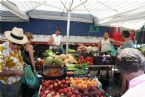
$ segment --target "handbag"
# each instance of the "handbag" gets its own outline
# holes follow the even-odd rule
[[[38,88],[40,84],[39,80],[35,74],[33,72],[30,65],[25,64],[24,67],[24,74],[22,78],[22,83],[25,84],[30,88]]]

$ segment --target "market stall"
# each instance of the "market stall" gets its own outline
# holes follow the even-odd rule
[[[107,90],[113,77],[113,73],[112,69],[114,68],[115,63],[115,59],[109,53],[102,53],[98,51],[97,47],[90,47],[92,46],[85,47],[81,48],[79,46],[77,50],[73,49],[68,49],[68,53],[70,54],[59,54],[56,52],[51,51],[53,50],[46,50],[43,54],[43,58],[38,58],[36,62],[36,66],[39,72],[40,71],[42,75],[42,82],[39,94],[42,97],[50,96],[50,97],[55,95],[56,97],[61,95],[63,97],[70,97],[66,95],[78,95],[78,97],[82,97],[82,95],[86,95],[90,95],[91,92],[95,92],[94,90],[90,90],[88,89],[95,87],[93,88],[97,91],[100,91],[100,94],[98,93],[91,94],[92,95],[97,95],[95,96],[93,97],[100,97],[107,97],[104,95],[107,95]],[[98,72],[94,75],[92,75],[91,72],[94,72],[92,71]],[[62,81],[62,83],[64,82],[63,86],[59,86],[59,85]],[[67,90],[67,88],[70,93],[66,92]],[[51,83],[51,87],[49,87],[50,84],[48,83]],[[66,83],[67,85],[68,86],[64,87]],[[73,92],[75,91],[79,92],[77,93]],[[86,90],[84,91],[81,91],[81,89],[83,90]],[[54,80],[52,83],[51,80]],[[85,91],[88,92],[85,94]],[[103,85],[101,84],[102,82],[103,84]],[[98,73],[101,72],[100,74]],[[54,87],[56,88],[51,88]],[[54,84],[55,82],[55,86]]]
[[[35,53],[40,53],[36,60],[35,64],[37,72],[36,73],[39,78],[41,82],[38,95],[41,97],[110,97],[112,93],[112,82],[117,82],[119,85],[121,80],[120,77],[120,71],[115,72],[113,71],[118,70],[116,66],[116,55],[112,55],[110,51],[103,52],[98,49],[98,44],[102,38],[104,31],[113,36],[109,37],[117,41],[123,41],[121,32],[125,29],[130,30],[138,30],[142,27],[145,22],[144,20],[145,4],[144,0],[139,1],[137,0],[130,0],[127,2],[123,0],[116,1],[112,0],[107,1],[105,0],[47,0],[26,0],[18,1],[8,0],[4,1],[4,0],[0,2],[1,5],[0,8],[2,12],[0,20],[2,26],[0,38],[4,38],[2,33],[14,27],[20,27],[25,31],[32,32],[34,36],[32,43],[34,46]],[[60,54],[58,51],[54,52],[48,48],[48,40],[51,36],[54,31],[58,26],[62,29],[62,34],[63,39],[62,43],[62,47],[66,53]],[[134,45],[135,47],[141,51],[145,56],[145,46]],[[4,61],[1,59],[0,65],[0,72],[4,71],[3,70],[3,65]],[[134,39],[135,31],[133,31],[134,33],[132,37],[131,37],[136,44]],[[143,37],[140,38],[140,43],[143,43]],[[42,47],[37,50],[35,49],[38,45]],[[113,47],[114,43],[109,40],[109,41]],[[144,32],[139,36],[144,36]],[[42,51],[47,50],[43,53],[39,52]],[[0,40],[1,44],[4,40]],[[0,55],[1,58],[4,56]],[[117,73],[118,75],[113,76]],[[35,76],[33,72],[31,73]]]

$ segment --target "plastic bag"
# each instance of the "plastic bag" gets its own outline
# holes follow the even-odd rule
[[[29,88],[38,88],[40,84],[39,81],[39,80],[35,74],[33,73],[30,65],[25,65],[24,68],[24,74],[22,79],[22,83],[26,84]]]
[[[111,52],[111,56],[116,56],[117,54],[117,52],[112,43],[110,43]]]
[[[39,97],[38,93],[36,93],[31,97]]]

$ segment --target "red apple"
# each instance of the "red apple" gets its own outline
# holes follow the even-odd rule
[[[64,86],[62,83],[60,87],[63,88]]]
[[[69,86],[66,84],[64,84],[64,88],[67,88]]]
[[[67,82],[64,80],[62,80],[61,83],[64,84]]]
[[[54,87],[58,87],[58,84],[56,83],[54,83]]]
[[[51,90],[54,86],[52,85],[51,85],[49,86]]]
[[[57,92],[56,95],[60,95],[61,94]]]
[[[61,81],[58,81],[58,85],[61,85]]]
[[[81,95],[77,95],[76,97],[83,97]]]
[[[67,97],[71,97],[72,93],[73,92],[67,92]]]
[[[64,93],[67,93],[67,89],[65,87],[64,89]]]
[[[49,92],[53,95],[51,96],[55,95],[56,92],[54,91]]]
[[[46,97],[47,95],[46,94],[42,94],[41,97]]]
[[[66,84],[70,85],[70,81],[66,81]]]
[[[72,94],[71,97],[76,97],[76,95],[74,94]]]
[[[50,92],[51,91],[47,90],[43,93],[47,94],[50,93]]]
[[[79,91],[78,90],[74,90],[73,93],[74,94],[78,95],[79,93]]]
[[[61,94],[61,90],[56,91]]]
[[[59,92],[60,94],[64,93],[64,89],[60,89]]]
[[[71,92],[72,90],[71,86],[70,88],[69,86],[67,89],[68,92]]]
[[[49,83],[50,85],[54,83],[52,80],[49,80]]]

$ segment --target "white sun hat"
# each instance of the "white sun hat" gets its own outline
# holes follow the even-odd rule
[[[5,31],[4,34],[7,40],[8,40],[15,43],[20,44],[24,44],[28,42],[28,40],[26,36],[25,36],[22,28],[19,28],[15,27],[11,30],[13,31]]]

